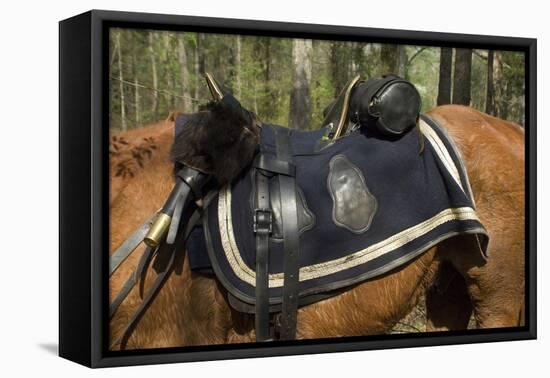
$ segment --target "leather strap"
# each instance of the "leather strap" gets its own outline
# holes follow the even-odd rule
[[[204,186],[210,177],[206,174],[187,166],[184,166],[180,169],[179,169],[176,175],[179,178],[189,186],[193,193],[193,198],[197,199],[202,197],[202,190]]]
[[[172,248],[169,260],[164,270],[159,272],[152,286],[145,296],[142,302],[130,320],[127,326],[122,333],[120,338],[115,341],[112,345],[120,344],[120,350],[125,349],[128,341],[139,321],[158,294],[161,288],[164,284],[172,271],[174,264],[176,252],[176,248]],[[168,244],[164,244],[165,246],[169,246]]]
[[[140,297],[143,298],[143,285],[145,281],[147,269],[154,254],[157,248],[146,247],[139,261],[136,269],[128,278],[125,282],[120,290],[117,295],[111,303],[109,307],[109,318],[112,319],[118,309],[124,300],[139,280],[140,284],[139,291],[140,289]]]
[[[167,253],[167,261],[162,268],[157,271],[157,276],[151,287],[144,297],[141,304],[134,313],[130,320],[118,339],[111,343],[111,348],[120,343],[120,350],[125,349],[126,345],[134,330],[144,314],[156,297],[166,281],[174,269],[174,263],[178,252],[185,254],[185,249],[184,245],[192,229],[200,218],[200,211],[198,208],[192,215],[187,225],[184,232],[180,234],[173,245],[164,243],[159,249],[158,255]]]
[[[299,269],[299,239],[297,209],[296,186],[294,176],[280,175],[278,177],[280,190],[281,206],[281,215],[283,227],[284,247],[284,258],[283,263],[284,279],[280,334],[281,340],[290,340],[295,338],[296,332],[298,297]],[[285,129],[281,129],[276,132],[277,152],[278,159],[292,164],[292,149],[290,141],[290,131]]]
[[[149,266],[158,248],[147,247],[140,259],[137,267],[134,273],[136,281],[139,281],[139,296],[143,299],[144,286]]]
[[[167,262],[157,269],[157,277],[138,308],[121,334],[121,336],[111,343],[111,350],[115,346],[120,343],[120,349],[124,349],[130,337],[138,323],[166,281],[169,276],[175,269],[176,256],[179,252],[183,254],[181,260],[184,260],[186,250],[184,245],[194,227],[214,197],[217,191],[212,190],[203,197],[203,209],[195,209],[184,229],[178,236],[173,246],[165,243],[161,246],[169,251]],[[110,310],[111,319],[117,309],[137,282],[136,274],[132,274],[123,287],[111,305]]]
[[[176,185],[177,191],[175,195],[175,201],[172,214],[168,214],[172,217],[166,240],[168,244],[173,244],[176,238],[176,235],[178,231],[182,214],[187,204],[202,197],[202,190],[204,186],[209,180],[209,176],[199,171],[184,165],[176,172]]]
[[[271,172],[284,175],[291,176],[295,177],[296,168],[294,164],[288,161],[281,160],[265,154],[259,153],[254,161],[253,166],[260,169]]]
[[[147,233],[153,221],[154,215],[148,219],[142,224],[131,234],[129,238],[124,241],[115,251],[109,258],[109,276],[111,276],[119,267],[135,250],[143,240],[144,237]]]
[[[167,244],[173,244],[175,241],[178,232],[182,214],[184,209],[185,205],[190,202],[191,198],[190,194],[191,190],[189,186],[185,185],[182,185],[178,196],[176,200],[171,222],[166,239]]]
[[[256,178],[256,190],[254,220],[254,229],[256,244],[256,256],[255,319],[256,339],[258,342],[270,340],[269,325],[269,306],[268,277],[269,239],[272,229],[272,216],[270,206],[269,178],[256,168],[255,174]]]
[[[118,309],[126,297],[136,284],[137,280],[135,274],[131,274],[122,287],[117,295],[111,303],[109,307],[109,318],[112,319]]]

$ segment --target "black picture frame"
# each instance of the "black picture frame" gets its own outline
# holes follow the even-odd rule
[[[101,367],[254,357],[443,345],[532,339],[536,338],[536,56],[537,39],[397,30],[213,18],[93,10],[60,22],[59,76],[60,156],[59,299],[59,356],[90,367]],[[207,31],[220,33],[315,38],[339,40],[363,40],[420,45],[481,48],[522,51],[526,53],[526,105],[525,110],[526,150],[526,262],[525,287],[526,327],[477,330],[456,332],[391,335],[276,343],[265,345],[256,344],[178,348],[121,352],[109,352],[106,344],[108,320],[108,260],[107,256],[108,216],[108,127],[108,29],[114,26],[163,30]]]

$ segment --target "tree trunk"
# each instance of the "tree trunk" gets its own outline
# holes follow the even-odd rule
[[[125,106],[126,108],[124,89],[124,79],[122,61],[122,57],[120,37],[120,31],[116,35],[116,39],[118,58],[119,83],[120,99],[120,104],[121,112],[120,110],[121,120],[121,128],[123,132],[127,131],[126,114]]]
[[[405,46],[401,45],[389,44],[382,44],[380,54],[381,63],[380,74],[384,75],[387,74],[394,74],[404,78],[406,74],[407,59]]]
[[[187,55],[185,45],[184,35],[185,34],[181,33],[178,39],[178,55],[180,66],[180,73],[182,90],[181,91],[183,98],[182,104],[184,112],[192,112],[192,103],[190,97],[190,90],[189,92],[190,85]]]
[[[500,118],[502,118],[504,113],[503,108],[503,103],[502,99],[504,95],[503,85],[502,78],[502,64],[501,53],[497,51],[494,55],[494,69],[495,95],[495,115]]]
[[[242,93],[242,83],[241,70],[242,72],[241,63],[241,55],[242,45],[241,38],[238,34],[236,37],[236,46],[235,69],[235,94],[237,99],[241,99]]]
[[[345,51],[347,47],[341,42],[335,41],[331,42],[330,49],[330,58],[331,75],[332,81],[334,88],[334,97],[338,96],[346,84],[350,80],[349,75],[349,69],[348,71],[349,60],[345,59]]]
[[[453,82],[453,93],[452,100],[453,104],[460,104],[469,106],[471,101],[471,77],[472,55],[472,49],[456,49],[455,62],[455,68]]]
[[[398,69],[397,64],[398,58],[397,60],[398,54],[398,45],[390,44],[382,44],[380,54],[380,64],[381,62],[380,71],[380,75],[391,74],[397,74]]]
[[[138,77],[139,69],[137,66],[137,58],[136,49],[134,45],[132,56],[132,64],[134,80],[134,107],[135,113],[134,115],[135,127],[141,127],[141,110],[140,101],[141,101],[140,97]]]
[[[337,46],[338,42],[332,41],[330,47],[329,54],[331,81],[334,87],[334,92],[333,97],[337,97],[339,93],[339,89],[338,74],[338,62],[337,58],[338,58]]]
[[[173,49],[171,43],[172,36],[167,33],[163,33],[163,42],[164,56],[165,58],[163,62],[164,66],[166,67],[168,72],[165,76],[166,89],[168,89],[171,91],[176,91],[177,86],[177,69],[171,64],[174,59]],[[175,96],[171,96],[167,98],[169,105],[169,113],[177,108],[178,104]]]
[[[253,82],[253,109],[254,113],[259,114],[258,111],[257,91],[257,80],[256,75],[254,75],[252,80]]]
[[[194,54],[194,73],[195,77],[194,98],[200,99],[200,86],[202,78],[200,71],[200,60],[199,58],[200,54],[199,37],[200,33],[197,33],[196,36]],[[198,102],[193,110],[194,111],[198,111]]]
[[[205,55],[207,54],[206,50],[205,35],[202,33],[197,33],[194,67],[196,80],[195,87],[195,93],[194,97],[198,99],[202,99],[202,97],[205,92],[203,91],[204,85],[204,77],[206,66],[205,59]],[[210,96],[208,93],[207,99],[210,100]],[[197,104],[197,110],[199,105]]]
[[[152,84],[153,88],[152,95],[153,95],[151,107],[151,111],[153,115],[154,120],[157,120],[158,116],[158,80],[156,60],[154,48],[153,32],[149,32],[149,44],[148,48],[151,62],[152,76]]]
[[[503,78],[503,71],[502,52],[496,51],[494,54],[494,70],[493,72],[495,88],[494,107],[494,112],[495,116],[503,119],[507,119],[508,111],[508,102],[506,98],[507,82]]]
[[[452,67],[452,57],[453,53],[452,48],[442,47],[440,50],[440,60],[439,79],[438,90],[437,105],[443,105],[451,103],[451,89]]]
[[[375,65],[374,61],[376,60],[375,56],[377,55],[375,52],[376,48],[374,43],[365,43],[361,49],[358,59],[359,64],[359,68],[361,75],[368,78],[375,74]]]
[[[264,84],[265,92],[267,92],[268,96],[266,96],[264,101],[268,103],[270,102],[270,98],[272,93],[271,78],[272,71],[271,60],[271,39],[267,39],[263,42],[265,43],[264,50]]]
[[[406,50],[405,46],[401,45],[397,45],[396,67],[396,74],[402,78],[406,78],[407,60]]]
[[[487,86],[486,101],[485,112],[488,114],[494,115],[494,65],[494,51],[489,49],[487,59]]]
[[[351,52],[349,62],[350,60],[350,71],[349,69],[350,74],[350,78],[356,75],[358,71],[357,56],[357,52],[359,43],[357,42],[350,42],[349,47]]]
[[[293,85],[290,98],[290,117],[289,122],[291,127],[296,129],[307,130],[310,122],[310,109],[311,105],[310,92],[310,85],[312,70],[312,64],[311,60],[312,50],[312,40],[296,39],[293,42],[292,54],[293,64]]]

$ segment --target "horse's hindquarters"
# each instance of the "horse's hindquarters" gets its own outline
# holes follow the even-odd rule
[[[520,322],[524,299],[525,254],[525,179],[524,132],[518,126],[465,107],[455,106],[445,106],[434,109],[430,114],[436,119],[449,131],[462,153],[468,172],[476,203],[476,210],[490,237],[487,262],[483,261],[475,254],[466,253],[464,243],[446,243],[442,250],[465,279],[474,308],[475,317],[479,326],[484,328],[517,326]]]

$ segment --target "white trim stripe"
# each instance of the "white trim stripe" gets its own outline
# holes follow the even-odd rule
[[[474,209],[466,206],[461,208],[449,208],[418,224],[402,231],[388,238],[356,252],[337,259],[300,268],[299,275],[300,282],[322,277],[364,264],[393,251],[415,240],[447,222],[455,220],[479,220]],[[244,261],[238,248],[233,230],[231,210],[231,189],[229,185],[219,191],[218,208],[219,225],[221,241],[225,256],[234,273],[238,278],[255,287],[255,273]],[[269,274],[269,288],[282,287],[284,283],[284,273]]]
[[[424,120],[420,119],[419,123],[422,134],[424,134],[432,146],[435,152],[450,174],[462,190],[464,193],[464,187],[461,181],[459,172],[457,167],[444,144],[435,131]]]

